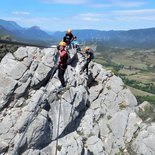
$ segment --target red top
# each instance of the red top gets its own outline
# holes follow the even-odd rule
[[[63,51],[59,51],[59,58],[60,56],[59,63],[61,65],[67,65],[68,54],[67,53],[65,50],[61,50]]]

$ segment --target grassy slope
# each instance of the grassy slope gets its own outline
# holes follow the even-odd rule
[[[131,91],[131,92],[137,96],[155,96],[155,94],[148,93],[144,91],[138,89],[128,86],[128,87]]]

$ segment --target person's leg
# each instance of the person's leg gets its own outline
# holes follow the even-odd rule
[[[77,52],[80,52],[81,50],[80,46],[77,45]]]
[[[86,68],[87,70],[88,62],[86,62],[82,68],[83,73],[85,70]]]
[[[61,83],[62,87],[65,87],[66,86],[64,78],[64,74],[66,69],[64,69],[60,67],[59,68],[58,73],[58,77]]]
[[[87,63],[86,69],[86,73],[88,76],[88,67],[89,63]]]
[[[87,60],[87,62],[85,66],[86,72],[87,76],[88,74],[88,67],[91,60]]]

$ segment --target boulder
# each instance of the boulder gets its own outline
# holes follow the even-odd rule
[[[0,73],[0,110],[4,108],[8,102],[11,97],[11,96],[15,89],[17,85],[17,81],[16,81],[13,79],[2,73]]]
[[[18,49],[15,53],[14,51],[14,56],[18,61],[22,61],[24,58],[28,57],[27,49],[23,47],[22,47],[18,48]]]

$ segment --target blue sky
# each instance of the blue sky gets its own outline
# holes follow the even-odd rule
[[[55,31],[57,30],[61,31],[65,30],[69,28],[74,29],[89,29],[112,30],[122,30],[135,29],[142,28],[155,27],[155,0],[1,0],[0,19],[16,21],[20,25],[24,27],[30,27],[36,25],[40,27],[45,30]]]

